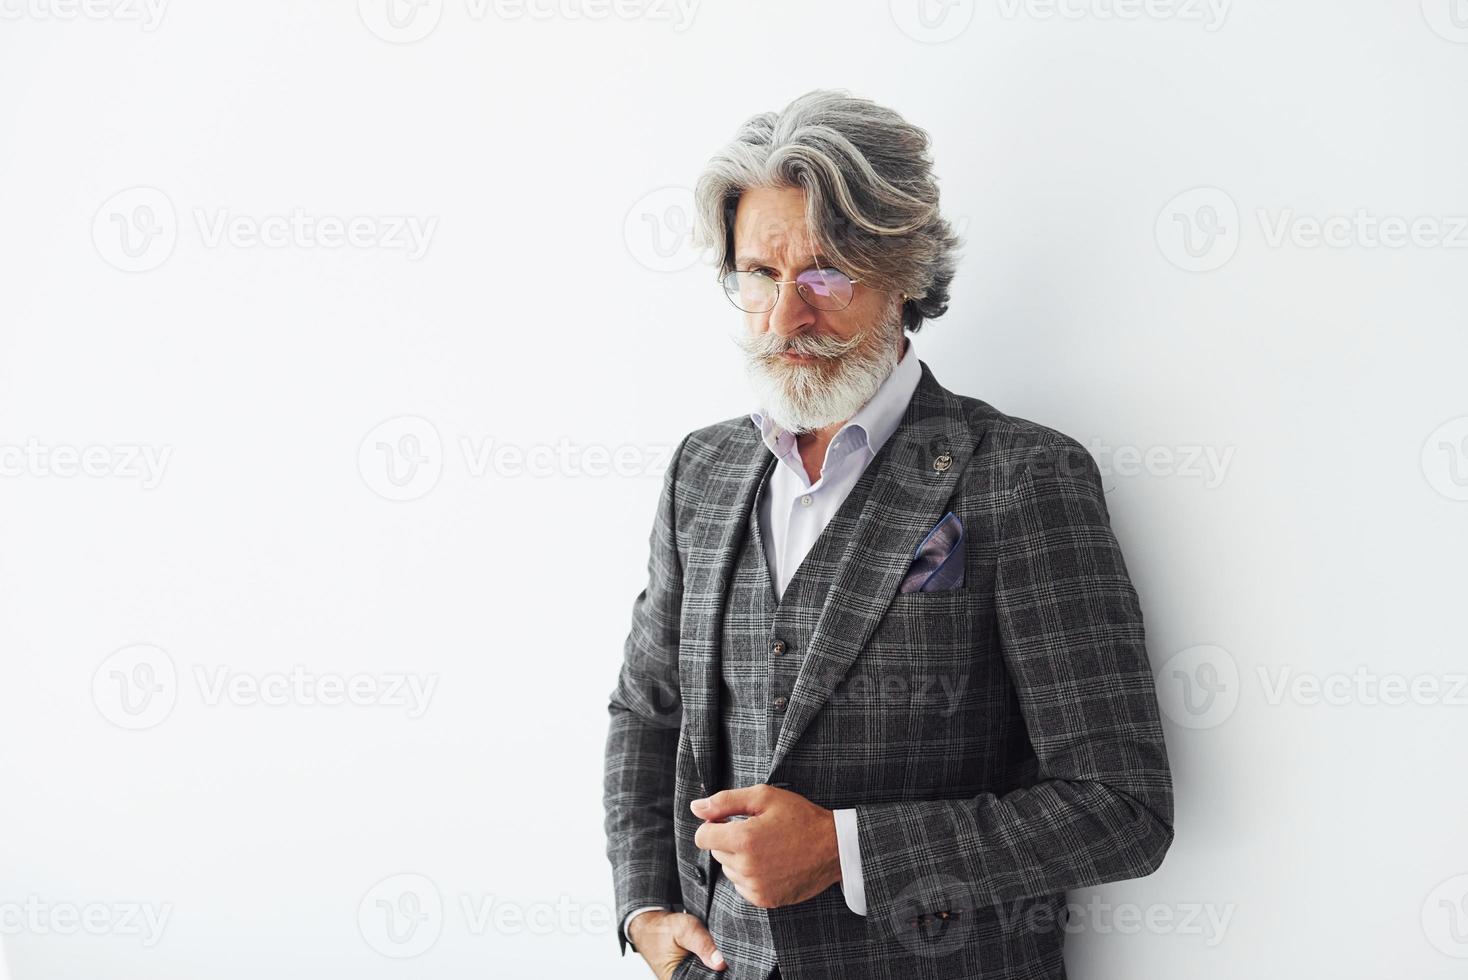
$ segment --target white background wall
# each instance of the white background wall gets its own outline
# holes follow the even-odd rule
[[[1042,0],[732,3],[427,0],[392,23],[379,1],[142,5],[142,0],[0,0],[0,657],[0,906],[13,978],[645,976],[640,959],[618,960],[600,810],[605,709],[644,565],[662,463],[685,432],[749,409],[729,308],[687,241],[689,191],[702,164],[745,118],[819,86],[843,87],[893,107],[932,133],[946,210],[968,240],[949,311],[915,345],[944,385],[1080,438],[1103,463],[1113,520],[1143,600],[1178,792],[1175,847],[1152,878],[1073,893],[1082,927],[1066,947],[1074,978],[1460,977],[1468,957],[1468,821],[1461,770],[1465,728],[1462,556],[1468,548],[1468,232],[1467,5],[1442,0],[1245,2]],[[358,685],[356,703],[321,705],[293,687],[257,696],[295,671],[317,683]],[[382,904],[421,897],[418,932],[389,934]],[[331,224],[358,220],[355,243],[330,246]],[[411,702],[390,686],[407,677],[432,686]]]

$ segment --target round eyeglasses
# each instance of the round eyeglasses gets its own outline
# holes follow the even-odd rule
[[[720,279],[726,295],[735,307],[747,313],[764,313],[773,310],[778,303],[780,286],[794,282],[798,294],[809,306],[824,311],[839,311],[849,306],[853,297],[853,285],[862,280],[850,278],[838,270],[830,267],[805,270],[793,280],[780,281],[761,271],[731,271]]]

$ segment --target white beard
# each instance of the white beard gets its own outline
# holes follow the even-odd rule
[[[843,356],[831,359],[835,374],[828,378],[829,364],[811,365],[779,360],[771,362],[756,356],[748,357],[746,363],[748,377],[764,414],[782,429],[799,434],[826,427],[849,419],[870,400],[898,363],[899,334],[888,326],[875,328],[879,338],[864,337],[861,344]]]

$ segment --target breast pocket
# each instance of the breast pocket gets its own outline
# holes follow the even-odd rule
[[[993,597],[990,591],[961,587],[933,592],[900,593],[894,596],[855,664],[853,682],[882,695],[882,703],[918,710],[926,700],[938,698],[947,706],[979,677],[987,675],[987,661],[994,655],[989,637],[993,629]]]
[[[922,657],[932,659],[960,656],[971,651],[975,644],[978,629],[992,622],[992,594],[964,587],[938,591],[899,593],[892,600],[868,643],[868,649],[878,656],[904,658]]]

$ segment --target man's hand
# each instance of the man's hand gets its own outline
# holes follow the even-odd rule
[[[692,801],[691,812],[706,821],[697,829],[693,843],[715,856],[739,894],[758,908],[773,908],[798,903],[814,897],[842,879],[834,813],[795,793],[763,783],[746,788],[720,791],[705,799]],[[748,819],[726,820],[741,813]]]
[[[690,914],[673,912],[666,910],[648,910],[634,917],[628,928],[629,938],[659,980],[667,980],[681,961],[689,954],[697,955],[704,964],[714,970],[723,971],[726,964],[711,935],[701,920]]]

